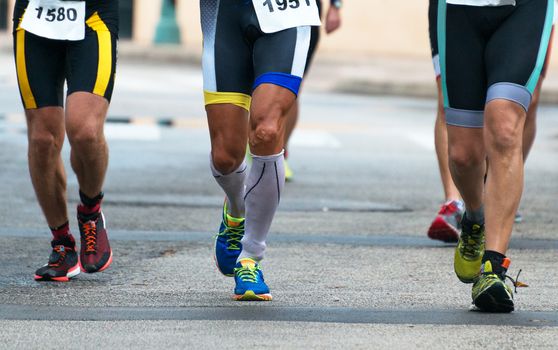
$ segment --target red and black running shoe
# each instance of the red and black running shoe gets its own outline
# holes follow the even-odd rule
[[[81,240],[80,259],[81,271],[89,273],[93,273],[102,271],[109,267],[112,261],[112,251],[110,246],[106,229],[106,224],[104,216],[99,205],[96,207],[99,209],[91,213],[87,213],[86,208],[80,204],[78,207],[78,221]]]
[[[71,278],[77,276],[80,272],[79,262],[75,246],[75,242],[72,236],[69,236],[69,239],[65,240],[52,241],[51,244],[53,249],[50,255],[48,263],[36,271],[34,277],[36,281],[52,281],[67,282]]]

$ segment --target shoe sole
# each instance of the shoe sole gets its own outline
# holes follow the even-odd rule
[[[82,272],[87,273],[94,273],[101,272],[107,269],[111,264],[113,260],[113,256],[112,249],[111,249],[109,258],[107,262],[99,269],[94,271],[88,271],[85,269],[84,268],[81,263],[81,259],[80,258],[79,265],[79,266]]]
[[[266,294],[255,294],[253,291],[249,290],[244,293],[245,294],[239,295],[235,294],[234,296],[233,294],[233,299],[237,301],[271,301],[272,299],[272,295],[268,293]]]
[[[435,240],[439,240],[448,243],[454,243],[458,242],[459,237],[459,233],[456,228],[455,228],[440,217],[436,217],[432,223],[428,231],[428,237]]]
[[[497,313],[509,313],[514,311],[514,304],[512,299],[510,299],[508,294],[505,290],[500,287],[496,286],[491,286],[486,290],[481,293],[474,301],[475,306],[480,310],[478,311]]]
[[[80,268],[79,264],[72,268],[67,272],[66,276],[47,278],[43,276],[36,275],[35,274],[34,279],[39,282],[43,281],[64,282],[68,282],[72,278],[80,274]]]

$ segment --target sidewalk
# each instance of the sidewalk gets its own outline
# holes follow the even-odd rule
[[[331,52],[318,51],[308,77],[305,83],[307,89],[315,91],[327,91],[369,95],[392,95],[431,98],[436,98],[436,89],[432,64],[428,53],[421,57],[342,56]],[[201,55],[201,48],[196,47],[172,46],[150,46],[138,45],[128,41],[122,41],[119,45],[118,53],[121,64],[129,60],[136,61],[166,64],[179,64],[200,65]],[[542,103],[558,104],[558,67],[551,66],[545,80],[541,98]],[[0,33],[0,53],[11,53],[11,37]]]

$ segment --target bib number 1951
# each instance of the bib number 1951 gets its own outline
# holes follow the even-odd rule
[[[316,0],[252,0],[253,5],[262,31],[266,33],[272,33],[290,28],[301,26],[319,26],[320,22],[319,13]]]
[[[263,5],[268,7],[269,12],[274,12],[275,10],[284,11],[288,9],[289,8],[295,9],[301,7],[301,1],[304,7],[304,5],[309,6],[311,6],[311,0],[268,0],[264,1]]]
[[[38,0],[30,0],[22,21],[21,26],[25,30],[42,37],[58,40],[73,40],[75,41],[84,39],[85,35],[85,21],[86,1]]]

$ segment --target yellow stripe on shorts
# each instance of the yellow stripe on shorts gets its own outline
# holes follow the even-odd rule
[[[232,104],[243,108],[248,111],[250,110],[251,100],[251,96],[245,94],[232,92],[216,92],[204,91],[205,105],[222,104]]]
[[[37,104],[32,92],[28,78],[25,55],[25,30],[18,28],[16,32],[16,65],[18,81],[24,104],[25,109],[37,109]]]
[[[111,34],[108,28],[101,18],[99,16],[97,11],[92,16],[87,19],[86,23],[92,30],[96,32],[98,38],[99,54],[97,77],[93,91],[94,94],[104,97],[111,79],[112,69],[112,45]]]

